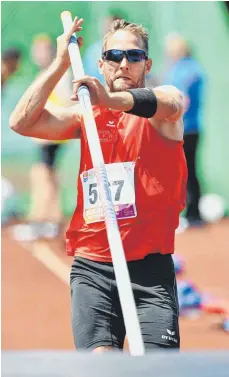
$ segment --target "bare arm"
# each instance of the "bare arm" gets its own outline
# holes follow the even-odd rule
[[[173,86],[161,86],[154,89],[157,100],[157,111],[151,119],[154,120],[164,120],[169,122],[174,123],[181,118],[184,110],[183,97],[181,93],[178,89]],[[132,94],[128,92],[118,92],[116,93],[112,93],[110,94],[112,101],[111,100],[112,108],[115,109],[125,111],[130,111],[133,107],[134,103]]]
[[[11,115],[10,120],[10,127],[16,132],[22,135],[51,140],[58,140],[76,137],[80,127],[80,114],[78,110],[78,106],[74,106],[74,109],[59,109],[55,106],[50,106],[47,102],[48,98],[58,82],[69,67],[70,63],[68,53],[68,42],[72,33],[81,29],[82,21],[75,19],[72,28],[67,35],[64,34],[58,38],[57,57],[46,71],[41,74],[26,91]]]
[[[134,101],[133,96],[130,92],[126,91],[120,92],[108,92],[103,86],[97,79],[93,77],[86,76],[81,79],[74,81],[74,93],[72,97],[73,100],[78,100],[77,92],[79,87],[84,84],[87,85],[90,91],[91,100],[93,105],[99,105],[113,109],[126,112],[131,110],[134,105]],[[172,122],[176,122],[182,115],[184,110],[183,101],[183,97],[181,93],[178,89],[173,86],[168,85],[164,86],[156,87],[154,90],[157,100],[157,110],[152,119],[166,120]]]
[[[149,119],[150,124],[164,137],[171,140],[178,141],[182,141],[184,129],[182,116],[184,111],[184,101],[183,97],[181,93],[178,89],[173,86],[161,86],[154,89],[157,100],[157,110],[153,117]],[[132,109],[134,104],[133,97],[129,92],[122,92],[118,93],[112,93],[111,95],[112,99],[115,99],[113,105],[108,107],[124,111],[128,111]]]
[[[161,86],[154,89],[155,94],[157,99],[157,111],[151,119],[164,120],[174,123],[179,119],[180,119],[183,113],[183,98],[179,90],[173,86]],[[112,108],[119,110],[127,111],[131,110],[134,104],[133,97],[130,92],[118,92],[116,93],[112,93],[110,94],[112,101]]]

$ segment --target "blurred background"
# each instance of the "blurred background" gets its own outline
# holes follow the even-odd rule
[[[70,10],[72,14],[84,18],[83,32],[84,44],[81,51],[86,75],[96,76],[102,81],[95,64],[101,54],[101,39],[115,18],[124,18],[128,21],[143,24],[149,31],[149,55],[153,60],[153,69],[147,80],[147,85],[151,87],[163,84],[173,84],[183,91],[186,105],[184,118],[185,130],[185,151],[189,169],[189,177],[187,197],[187,208],[182,215],[176,238],[176,255],[174,259],[178,277],[179,299],[181,311],[181,327],[182,349],[217,348],[229,348],[229,280],[228,276],[229,256],[229,176],[228,172],[229,150],[229,102],[228,98],[229,76],[229,11],[227,2],[124,2],[66,2],[8,2],[1,2],[2,32],[1,48],[2,60],[1,132],[2,137],[2,348],[6,350],[19,349],[73,349],[70,322],[70,295],[68,283],[69,270],[72,260],[64,254],[64,232],[76,204],[76,179],[79,166],[80,148],[79,141],[43,143],[16,134],[9,127],[9,117],[21,96],[37,75],[49,65],[55,55],[56,37],[62,33],[60,14],[63,10]],[[55,106],[73,106],[70,100],[72,75],[69,69],[48,100]]]

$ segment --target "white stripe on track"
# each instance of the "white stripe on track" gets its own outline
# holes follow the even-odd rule
[[[29,244],[25,242],[20,242],[24,249],[30,251],[33,256],[56,276],[63,282],[69,286],[70,282],[70,267],[61,260],[48,245],[44,242],[38,241],[40,242],[29,243]]]

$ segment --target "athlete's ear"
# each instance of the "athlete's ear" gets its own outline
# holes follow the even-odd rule
[[[146,60],[146,66],[145,67],[146,75],[149,74],[152,66],[152,58],[151,60],[150,58]]]
[[[104,72],[104,63],[103,59],[99,59],[98,64],[98,66],[100,74],[103,74]]]

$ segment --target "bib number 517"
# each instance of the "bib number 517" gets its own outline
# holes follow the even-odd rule
[[[118,181],[113,181],[111,185],[109,182],[109,186],[112,188],[114,187],[116,189],[115,192],[112,190],[111,191],[112,194],[114,193],[114,197],[113,194],[112,197],[113,200],[117,202],[120,200],[121,192],[124,184],[124,180],[116,180]],[[95,205],[98,199],[98,194],[97,183],[91,183],[93,184],[89,184],[89,200],[90,204]]]

